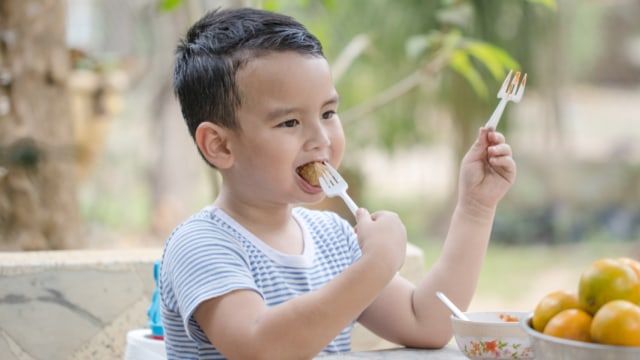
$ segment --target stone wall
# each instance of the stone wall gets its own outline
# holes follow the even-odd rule
[[[153,263],[160,258],[162,249],[91,250],[48,251],[44,252],[0,252],[0,359],[5,360],[75,360],[86,359],[123,360],[126,348],[126,335],[128,331],[147,327],[147,312],[155,285],[153,277]],[[422,251],[410,244],[407,251],[407,259],[401,273],[415,282],[425,272]],[[359,326],[354,332],[353,344],[354,350],[378,349],[391,346]]]
[[[127,330],[146,327],[147,311],[155,285],[153,277],[153,262],[161,256],[161,249],[137,249],[135,250],[63,251],[0,253],[0,352],[2,360],[20,360],[123,359]]]

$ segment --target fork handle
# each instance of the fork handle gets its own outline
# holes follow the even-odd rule
[[[340,196],[348,207],[354,216],[356,215],[356,211],[358,208],[358,207],[348,194],[346,192],[342,192],[341,194],[340,192]]]
[[[496,107],[493,113],[490,118],[485,125],[486,128],[496,129],[499,121],[508,101],[504,98],[502,98]]]

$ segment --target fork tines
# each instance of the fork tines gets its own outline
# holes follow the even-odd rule
[[[328,170],[325,169],[321,175],[319,179],[319,181],[321,184],[321,186],[323,182],[328,186],[330,186],[337,183],[338,181],[330,174]]]
[[[510,70],[503,83],[497,97],[500,98],[507,98],[511,101],[515,102],[519,102],[522,97],[526,83],[527,74],[525,72],[520,82],[521,73],[519,70],[511,80],[511,76],[514,70]]]
[[[324,162],[325,169],[319,178],[319,182],[323,190],[328,197],[340,196],[351,211],[354,217],[357,209],[357,206],[347,193],[348,184],[340,174],[328,162]]]
[[[511,78],[513,70],[510,70],[502,84],[497,94],[497,96],[500,100],[489,120],[486,123],[485,127],[489,128],[496,129],[498,123],[508,101],[518,103],[522,98],[526,83],[527,75],[525,72],[520,81],[521,71],[516,72],[515,76]]]
[[[512,94],[519,81],[521,72],[517,71],[511,83],[507,92],[508,94]]]
[[[334,186],[342,182],[345,189],[348,189],[348,184],[338,172],[332,166],[325,162],[325,170],[323,171],[319,180],[322,184],[323,180],[327,186]]]

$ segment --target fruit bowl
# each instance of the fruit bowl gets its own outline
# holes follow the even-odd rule
[[[640,347],[616,346],[597,344],[564,339],[547,335],[537,331],[531,327],[531,321],[532,313],[522,318],[519,325],[530,338],[537,360],[573,359],[588,360],[636,360],[640,359]]]
[[[472,360],[491,359],[533,359],[534,356],[529,336],[520,328],[519,322],[527,316],[529,312],[499,312],[464,312],[470,321],[462,320],[454,316],[451,317],[454,335],[457,346],[464,355]]]

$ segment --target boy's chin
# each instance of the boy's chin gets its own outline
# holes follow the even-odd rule
[[[309,200],[300,204],[302,206],[313,209],[322,210],[335,210],[335,206],[332,202],[332,199],[327,197],[324,193],[319,193],[317,199],[318,200]]]

